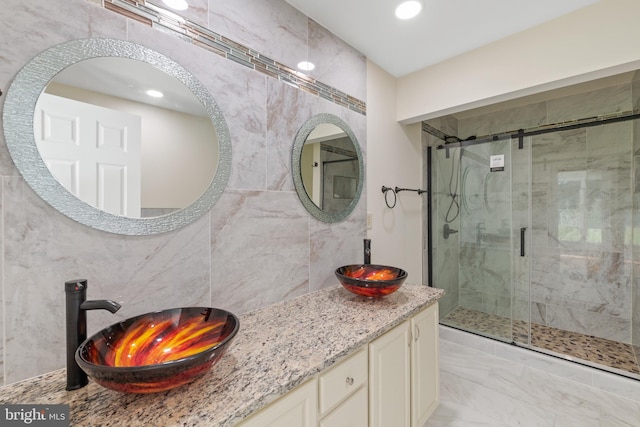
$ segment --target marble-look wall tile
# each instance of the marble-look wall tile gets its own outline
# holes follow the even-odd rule
[[[479,137],[523,129],[533,128],[547,123],[547,116],[546,103],[541,102],[522,106],[470,117],[466,117],[458,120],[458,131],[457,136],[463,139],[473,136]]]
[[[309,41],[309,60],[317,66],[309,72],[310,76],[336,88],[358,99],[366,101],[366,82],[356,76],[366,75],[366,57],[313,20],[309,19]],[[343,69],[353,70],[353,74],[345,75]]]
[[[363,262],[363,240],[366,236],[366,231],[359,226],[366,218],[366,204],[360,204],[348,218],[343,222],[331,225],[310,218],[310,239],[311,243],[310,258],[310,290],[315,291],[330,286],[335,285],[336,281],[335,271],[338,267],[351,264],[359,264]],[[375,242],[372,242],[372,263],[375,263]],[[410,283],[420,283],[415,280]]]
[[[366,118],[358,113],[344,109],[322,98],[301,91],[283,82],[270,79],[267,82],[267,180],[267,190],[291,191],[295,190],[291,173],[291,151],[299,129],[310,118],[321,113],[326,113],[335,115],[348,123],[355,136],[360,147],[364,158],[366,159]]]
[[[235,313],[242,313],[303,294],[309,291],[309,217],[294,192],[278,192],[227,190],[211,215],[211,235],[212,305],[221,306]]]
[[[612,114],[631,111],[632,107],[631,93],[629,84],[622,84],[614,86],[550,100],[547,102],[548,106],[548,123],[556,123]]]
[[[283,0],[217,0],[209,2],[209,28],[214,31],[233,40],[260,52],[271,59],[295,69],[296,64],[307,57],[308,23],[308,18]]]
[[[175,37],[158,32],[154,29],[134,21],[129,21],[129,40],[151,48],[164,54],[183,65],[209,90],[222,112],[229,129],[232,143],[233,166],[227,187],[237,189],[262,190],[266,189],[267,171],[266,130],[266,83],[267,77],[191,44],[177,43]]]
[[[444,239],[443,229],[445,224],[456,230],[460,229],[459,182],[460,148],[450,149],[448,159],[446,150],[433,149],[432,154],[433,159],[432,186],[432,208],[434,213],[432,242],[433,246],[432,258],[434,271],[433,278],[433,286],[444,289],[447,294],[439,301],[440,307],[440,317],[443,318],[458,306],[461,300],[459,281],[459,262],[458,235],[454,235]],[[444,128],[453,135],[456,131],[457,124],[455,119],[447,119]],[[432,137],[432,146],[442,142]]]
[[[631,85],[631,89],[632,103],[634,111],[640,110],[640,72],[636,71],[632,79]]]
[[[624,122],[595,127],[587,129],[587,182],[586,205],[589,215],[588,227],[599,245],[599,249],[620,252],[625,251],[630,254],[631,235],[626,234],[632,223],[632,183],[630,179],[633,163],[632,155],[633,143],[633,126],[631,122]]]
[[[4,315],[5,299],[3,294],[0,294],[0,385],[4,384],[5,376],[5,344],[5,338]],[[4,218],[4,202],[3,204],[4,196],[4,183],[2,182],[6,178],[0,178],[0,218]],[[4,230],[3,226],[0,226],[0,247],[4,247]],[[0,263],[0,277],[4,277],[4,263]]]
[[[126,38],[126,21],[124,17],[118,16],[83,0],[71,0],[64,2],[26,2],[18,0],[5,0],[0,8],[0,20],[3,24],[2,37],[4,42],[0,51],[0,88],[6,91],[14,77],[25,64],[40,52],[54,45],[73,39],[89,37],[105,37]],[[18,175],[5,144],[0,143],[0,174],[4,176],[11,175]],[[0,115],[3,110],[4,102],[0,102]],[[4,139],[4,131],[0,136]]]
[[[208,6],[209,0],[186,0],[188,4],[188,9],[181,11],[175,11],[165,5],[162,0],[145,0],[146,3],[150,3],[170,12],[178,14],[182,17],[189,20],[206,28],[209,20]]]
[[[444,116],[437,118],[427,120],[423,122],[432,127],[442,132],[446,135],[450,135],[453,136],[458,134],[458,120],[455,116],[449,115],[451,116]],[[430,135],[429,142],[427,146],[436,147],[442,144],[443,141]]]
[[[366,117],[308,93],[285,94],[277,80],[240,66],[178,38],[102,8],[100,3],[83,0],[54,0],[38,4],[9,0],[0,11],[6,25],[0,30],[0,86],[4,89],[22,66],[37,53],[59,42],[86,37],[111,37],[132,41],[167,55],[185,67],[210,90],[228,124],[233,146],[231,177],[226,191],[213,209],[188,226],[173,232],[151,236],[118,236],[84,227],[60,214],[36,196],[22,181],[8,156],[4,139],[0,134],[0,175],[2,179],[2,240],[4,251],[0,313],[0,331],[5,333],[0,349],[5,383],[64,367],[64,280],[88,278],[90,299],[109,298],[120,302],[123,307],[117,314],[93,312],[89,315],[89,333],[129,316],[171,306],[212,305],[240,313],[307,292],[311,286],[324,287],[333,271],[327,272],[340,256],[353,257],[365,231],[366,201],[363,196],[355,212],[344,223],[333,225],[320,224],[310,231],[309,216],[288,184],[267,192],[268,172],[267,106],[281,103],[277,114],[300,121],[289,123],[270,118],[283,166],[276,170],[277,182],[291,182],[288,153],[299,125],[313,114],[330,112],[339,116],[351,126],[366,154]],[[280,0],[260,2],[239,1],[211,2],[215,10],[207,12],[207,19],[220,19],[254,49],[269,48],[268,55],[284,63],[306,49],[308,19]],[[203,19],[204,0],[193,0],[199,19]],[[342,70],[347,81],[363,70]],[[296,99],[295,106],[285,104],[287,99]],[[365,85],[364,71],[357,78]],[[310,260],[312,247],[316,261]],[[282,132],[273,129],[285,125]]]
[[[267,189],[274,190],[295,191],[291,172],[291,151],[298,131],[305,121],[322,111],[316,104],[319,98],[296,89],[283,82],[270,80],[266,83],[268,88],[267,123]]]
[[[630,343],[631,323],[629,318],[623,318],[604,315],[597,312],[573,309],[564,305],[546,304],[546,321],[548,325],[564,330],[578,332],[587,335],[591,335],[625,343]]]
[[[89,333],[122,319],[156,309],[182,305],[205,304],[209,302],[208,225],[206,220],[200,220],[177,232],[142,238],[119,236],[94,230],[77,224],[57,212],[34,194],[21,178],[5,178],[3,191],[4,237],[4,283],[6,335],[5,360],[7,369],[6,382],[12,382],[59,368],[64,364],[65,356],[64,317],[64,281],[85,277],[89,281],[88,299],[112,299],[122,304],[122,309],[114,315],[97,312],[89,313]]]

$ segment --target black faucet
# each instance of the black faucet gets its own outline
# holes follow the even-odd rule
[[[364,264],[367,265],[371,264],[371,239],[364,239]]]
[[[80,368],[75,360],[75,353],[80,344],[87,338],[87,329],[86,310],[104,309],[114,313],[119,310],[121,306],[116,302],[108,300],[100,300],[86,301],[87,279],[79,279],[65,282],[66,306],[66,331],[67,383],[66,390],[73,390],[81,388],[88,384],[87,374]]]

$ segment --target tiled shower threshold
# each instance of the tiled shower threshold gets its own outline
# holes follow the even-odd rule
[[[531,342],[529,342],[527,323],[522,321],[512,321],[508,318],[465,308],[458,307],[441,320],[441,324],[502,341],[513,342],[520,346],[556,357],[631,378],[640,381],[640,366],[638,359],[640,348],[624,343],[588,335],[563,330],[533,323],[531,325]]]

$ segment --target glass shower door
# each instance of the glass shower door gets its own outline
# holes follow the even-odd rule
[[[451,297],[444,305],[441,323],[508,342],[528,342],[528,311],[525,305],[518,304],[517,316],[513,307],[528,290],[528,282],[519,285],[522,259],[527,257],[526,246],[521,248],[521,242],[526,244],[528,216],[528,189],[528,159],[527,150],[519,150],[518,141],[500,140],[447,150],[443,149],[437,152],[449,151],[449,159],[441,153],[436,154],[437,196],[437,212],[433,233],[438,233],[435,265],[441,267],[436,275],[435,286],[440,287],[441,280],[447,283]],[[447,264],[452,267],[453,262],[445,260],[455,253],[456,275],[444,271],[441,266]],[[453,200],[458,214],[455,219],[447,209]],[[457,180],[455,191],[448,191],[447,184]],[[523,200],[526,204],[522,211],[518,206]]]

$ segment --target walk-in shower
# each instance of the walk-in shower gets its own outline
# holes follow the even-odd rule
[[[640,379],[640,288],[634,267],[640,263],[640,197],[636,184],[640,178],[640,120],[633,94],[638,85],[630,79],[628,83],[531,104],[515,109],[437,120],[422,125],[427,133],[430,182],[430,248],[427,252],[430,284],[446,290],[447,294],[440,302],[441,324],[529,348]],[[611,105],[595,106],[597,114],[590,114],[584,100],[622,103],[609,115]],[[527,120],[533,124],[513,131],[513,123],[521,124]],[[461,141],[466,135],[489,135]],[[556,107],[566,109],[564,119]]]

